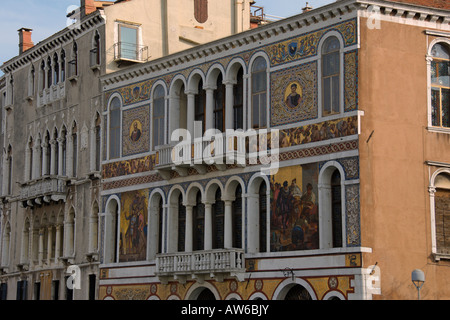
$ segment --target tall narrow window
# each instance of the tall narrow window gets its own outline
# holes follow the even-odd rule
[[[13,164],[12,147],[10,146],[8,147],[7,164],[7,172],[8,176],[7,181],[7,193],[8,195],[12,195],[12,191],[13,185],[12,186],[13,176],[12,178],[13,172],[12,173],[13,168]]]
[[[72,53],[72,58],[69,62],[68,64],[69,66],[69,78],[71,78],[78,75],[78,50],[77,43],[75,43],[73,44]]]
[[[332,235],[333,247],[342,247],[342,210],[341,187],[341,178],[339,170],[336,169],[333,173],[331,179],[331,198],[332,220]]]
[[[28,96],[33,96],[35,92],[35,68],[33,64],[31,67],[29,78],[28,87]]]
[[[65,51],[63,50],[61,53],[61,82],[64,82],[65,80],[66,73],[65,70],[66,72],[65,59],[66,59],[65,55]]]
[[[95,169],[96,171],[100,171],[101,167],[100,163],[101,161],[101,127],[100,123],[101,119],[99,115],[98,115],[95,128]]]
[[[52,85],[52,76],[53,72],[52,65],[52,61],[50,57],[48,57],[47,62],[47,88],[50,88]]]
[[[439,43],[434,45],[431,51],[433,59],[431,63],[431,108],[432,126],[450,128],[450,50],[448,46],[444,44]]]
[[[243,129],[243,103],[244,99],[243,88],[243,68],[241,67],[238,72],[237,77],[237,82],[233,87],[234,94],[233,113],[233,128],[234,130]]]
[[[435,182],[436,191],[435,196],[435,219],[436,241],[436,253],[441,255],[450,256],[450,174],[445,173],[441,173],[436,177]]]
[[[95,33],[95,35],[93,41],[93,47],[90,51],[90,65],[91,67],[95,66],[100,65],[100,36],[97,30]]]
[[[193,250],[197,251],[198,250],[204,250],[204,239],[205,217],[205,207],[201,200],[201,193],[202,192],[198,191],[196,197],[196,204],[193,208]]]
[[[223,78],[221,73],[218,77],[217,82],[217,87],[215,91],[214,92],[214,128],[220,131],[220,132],[224,132],[225,124],[224,109],[225,111],[225,86],[223,83]]]
[[[327,38],[322,47],[322,76],[323,98],[323,115],[327,115],[339,113],[340,109],[340,45],[339,40],[333,36],[328,38]]]
[[[240,184],[236,187],[235,195],[235,199],[232,204],[232,224],[233,244],[233,248],[242,248],[242,188]]]
[[[202,136],[205,130],[205,118],[206,98],[206,92],[203,88],[203,84],[202,80],[200,80],[198,86],[198,92],[195,96],[195,121],[201,121],[202,123],[202,130],[201,134]]]
[[[267,201],[267,194],[266,196],[267,188],[265,182],[262,182],[259,189],[259,242],[260,252],[266,252],[267,248],[267,226],[266,222],[267,220],[267,207],[266,209]]]
[[[186,209],[184,205],[183,204],[182,195],[181,192],[178,198],[178,245],[177,243],[178,252],[182,252],[185,251],[185,238],[186,218]]]
[[[257,57],[254,62],[252,69],[252,112],[252,122],[251,124],[253,129],[260,128],[265,128],[267,125],[267,118],[266,114],[267,104],[267,64],[265,59],[261,57]]]
[[[215,202],[212,207],[213,229],[213,244],[212,249],[219,249],[224,248],[224,203],[221,198],[222,197],[220,188],[217,188],[215,196]]]
[[[119,25],[119,54],[121,59],[138,60],[138,26],[131,26]]]
[[[160,85],[158,85],[154,92],[153,107],[153,146],[155,147],[164,144],[164,134],[165,130],[164,121],[165,120],[164,116],[165,112],[165,93],[164,88]]]
[[[72,162],[73,176],[76,177],[77,175],[78,154],[78,140],[77,127],[75,123],[72,129],[72,154]]]
[[[120,157],[120,134],[121,112],[121,104],[120,99],[116,97],[112,99],[110,106],[110,120],[109,143],[109,158],[112,159]]]
[[[59,83],[59,74],[60,76],[59,69],[59,65],[58,56],[55,52],[53,59],[53,84],[55,85]]]
[[[40,73],[40,89],[43,90],[46,88],[45,73],[46,75],[45,68],[45,62],[43,61],[41,62]]]
[[[158,225],[159,231],[158,229],[159,234],[158,249],[158,253],[162,253],[163,251],[163,223],[164,219],[163,212],[163,202],[161,197],[158,204]]]
[[[61,163],[62,167],[62,171],[59,175],[66,176],[67,172],[67,133],[64,127],[61,134],[61,136],[62,142],[61,140],[62,156]]]

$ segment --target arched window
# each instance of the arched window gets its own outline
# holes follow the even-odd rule
[[[158,203],[158,236],[159,234],[158,241],[158,253],[162,253],[163,251],[163,236],[164,238],[163,231],[163,224],[164,220],[163,209],[163,201],[161,196],[160,199]]]
[[[267,190],[266,183],[262,182],[259,188],[259,246],[260,252],[266,252],[267,250],[267,223],[266,225],[267,217],[267,196],[266,194]]]
[[[120,98],[114,97],[110,104],[110,118],[109,120],[110,124],[109,137],[109,158],[111,159],[120,158],[120,137],[121,115],[121,103]]]
[[[178,237],[177,244],[178,252],[184,252],[185,250],[185,246],[186,216],[186,208],[183,204],[182,194],[180,193],[179,197],[178,198]]]
[[[61,163],[60,168],[61,166],[61,172],[60,170],[59,175],[66,176],[67,174],[67,132],[65,127],[62,129],[60,141],[61,155]]]
[[[13,176],[12,178],[13,172],[12,173],[13,167],[13,160],[12,149],[11,145],[9,145],[7,150],[6,163],[6,187],[7,193],[8,195],[12,195],[12,191],[13,185],[12,186]]]
[[[97,117],[94,130],[95,138],[95,170],[100,172],[101,168],[101,118],[99,114],[97,114]]]
[[[43,90],[46,88],[45,73],[45,62],[43,61],[41,62],[40,71],[40,89]]]
[[[201,200],[201,193],[202,192],[198,191],[196,197],[196,203],[193,209],[193,250],[196,251],[200,250],[204,250],[204,245],[205,223],[205,206]]]
[[[30,71],[28,82],[28,96],[33,96],[35,92],[35,69],[34,65],[32,65]]]
[[[53,59],[53,84],[56,85],[59,81],[59,65],[58,56],[55,52]]]
[[[66,73],[65,70],[66,70],[65,61],[66,57],[65,52],[66,51],[62,50],[61,55],[61,82],[64,82],[65,80]]]
[[[233,245],[232,243],[233,248],[242,248],[242,188],[239,183],[236,188],[235,195],[235,199],[232,204],[232,225],[233,241]]]
[[[77,176],[78,155],[78,135],[76,123],[74,123],[72,129],[72,176],[75,177]]]
[[[265,59],[261,57],[257,57],[254,62],[252,69],[252,81],[251,79],[252,87],[252,113],[251,117],[252,121],[251,125],[253,129],[260,128],[265,128],[267,125],[267,64]]]
[[[243,74],[243,68],[241,67],[238,72],[237,77],[237,83],[233,87],[233,94],[234,98],[233,105],[233,130],[243,129],[243,105],[244,97]]]
[[[69,78],[71,78],[77,75],[78,75],[78,49],[76,41],[73,45],[72,50],[72,58],[69,62]]]
[[[98,226],[99,212],[99,208],[97,202],[95,202],[93,206],[92,213],[90,218],[89,229],[89,252],[92,253],[96,253],[98,249]]]
[[[341,183],[341,178],[339,170],[336,169],[333,173],[331,177],[331,198],[332,220],[332,239],[333,247],[342,247],[342,214]]]
[[[30,223],[28,218],[27,218],[24,224],[24,225],[22,233],[22,244],[21,257],[20,262],[23,263],[27,263],[29,262],[30,254],[29,250],[30,234]]]
[[[431,53],[433,59],[431,63],[431,118],[432,126],[450,128],[450,49],[446,44],[438,43],[433,46]]]
[[[52,61],[50,57],[48,57],[47,62],[47,88],[50,88],[52,85],[52,76],[53,72],[52,65]]]
[[[153,147],[159,146],[164,144],[165,120],[165,93],[164,89],[162,85],[158,85],[154,91],[153,104]]]
[[[322,85],[323,115],[328,115],[338,113],[340,112],[340,45],[339,40],[334,35],[326,39],[322,47]]]
[[[213,116],[214,122],[214,128],[220,131],[220,132],[224,132],[225,124],[225,86],[223,83],[223,78],[222,74],[219,74],[216,85],[216,90],[214,90],[214,112]]]
[[[224,203],[221,198],[222,198],[221,189],[217,188],[215,195],[215,202],[212,206],[212,210],[213,238],[213,243],[212,248],[217,249],[224,248],[224,223],[225,225],[224,216]]]
[[[0,265],[4,266],[8,266],[9,265],[10,253],[10,246],[11,230],[9,222],[8,221],[4,228],[2,238],[2,257]]]
[[[106,232],[105,237],[105,263],[114,263],[118,261],[118,244],[119,239],[118,235],[119,231],[118,227],[119,225],[119,206],[117,201],[114,199],[107,204],[106,211],[105,228]]]
[[[95,34],[93,40],[93,46],[91,50],[90,51],[90,65],[91,67],[100,65],[100,35],[98,31],[95,31]]]
[[[450,173],[440,173],[435,179],[434,184],[436,189],[434,196],[435,222],[436,254],[441,255],[450,256],[450,184]]]

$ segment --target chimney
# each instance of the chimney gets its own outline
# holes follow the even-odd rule
[[[96,11],[97,7],[96,9],[95,1],[93,0],[80,0],[81,3],[80,8],[81,12],[81,16],[82,18]]]
[[[32,33],[32,29],[24,28],[22,28],[18,30],[19,34],[19,54],[21,54],[27,50],[33,47],[34,45],[32,41],[31,35]]]
[[[302,7],[302,13],[305,13],[312,10],[313,9],[310,5],[309,7],[309,3],[307,2],[306,1],[306,5],[303,9]]]

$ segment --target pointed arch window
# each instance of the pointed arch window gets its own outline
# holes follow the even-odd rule
[[[338,113],[340,112],[340,43],[337,37],[332,36],[326,39],[322,47],[322,83],[323,115],[328,115]]]
[[[63,50],[61,53],[61,82],[63,82],[65,81],[66,71],[65,61],[66,59],[65,51]]]
[[[53,59],[53,84],[55,85],[59,83],[59,78],[60,74],[59,69],[60,68],[58,56],[55,52]]]
[[[439,127],[450,128],[450,50],[449,46],[443,43],[438,43],[433,46],[431,53],[432,57],[431,66],[431,118],[432,126]]]
[[[52,64],[52,59],[49,57],[48,56],[47,63],[47,88],[50,88],[52,85],[52,77],[53,73]]]

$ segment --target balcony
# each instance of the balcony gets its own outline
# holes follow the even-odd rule
[[[62,83],[54,84],[49,88],[44,89],[43,91],[39,93],[38,100],[38,107],[42,107],[46,105],[50,104],[55,101],[61,100],[61,99],[65,98],[65,84],[63,81]]]
[[[156,262],[156,274],[162,283],[166,283],[171,279],[178,280],[184,283],[189,277],[201,282],[208,278],[214,278],[219,281],[223,281],[225,276],[233,276],[237,277],[239,281],[243,281],[245,270],[244,251],[241,249],[216,249],[214,250],[191,252],[184,253],[182,252],[170,254],[163,254],[157,255]]]
[[[24,207],[32,207],[36,205],[41,205],[45,203],[57,202],[61,200],[65,201],[67,191],[66,180],[61,178],[47,177],[42,179],[30,181],[22,185],[20,200]]]
[[[175,171],[182,177],[187,176],[189,167],[193,167],[201,174],[206,173],[206,166],[214,165],[219,170],[225,170],[228,164],[235,164],[244,167],[246,163],[245,142],[246,136],[237,134],[230,135],[222,134],[218,134],[208,138],[207,137],[197,138],[192,141],[184,141],[174,144],[159,146],[156,148],[157,154],[157,162],[155,167],[164,179],[171,179],[171,171]]]
[[[124,62],[141,63],[147,62],[149,57],[148,54],[148,46],[140,45],[133,44],[124,42],[119,42],[114,45],[114,60],[118,63]]]

